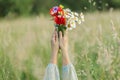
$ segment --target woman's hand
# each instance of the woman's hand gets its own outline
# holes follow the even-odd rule
[[[64,33],[64,37],[61,31],[59,33],[59,45],[63,53],[64,52],[68,52],[68,39],[67,32]]]
[[[67,32],[64,33],[64,35],[63,37],[61,30],[59,33],[59,45],[63,55],[63,65],[66,65],[70,63],[68,52],[68,39]]]
[[[51,63],[56,64],[57,62],[57,55],[59,48],[58,35],[56,30],[54,30],[54,32],[52,36],[51,43],[52,52],[51,59]]]

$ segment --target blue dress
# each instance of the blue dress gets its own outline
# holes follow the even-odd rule
[[[47,66],[44,78],[44,80],[60,80],[59,71],[57,65],[55,64],[49,63],[51,64],[47,64],[49,65]],[[63,66],[62,71],[62,80],[78,80],[76,72],[73,65],[71,64],[67,64],[69,65]]]

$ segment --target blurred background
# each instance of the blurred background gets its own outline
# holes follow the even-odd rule
[[[120,80],[120,0],[0,0],[0,80],[43,80],[44,72],[45,74],[45,69],[48,64],[50,59],[51,49],[51,43],[50,45],[51,36],[53,32],[54,28],[54,24],[49,14],[49,10],[54,6],[61,4],[64,5],[65,8],[69,8],[73,11],[75,11],[79,13],[83,12],[83,13],[85,17],[85,22],[80,25],[77,25],[77,27],[71,31],[69,31],[69,53],[71,60],[75,67],[79,80]],[[62,62],[62,56],[60,53],[58,56],[58,63],[61,74]]]
[[[107,9],[107,11],[111,9],[119,9],[120,7],[120,0],[75,0],[77,1],[71,0],[0,0],[0,16],[3,17],[10,15],[10,16],[13,15],[17,16],[22,15],[39,15],[41,13],[48,14],[49,9],[54,6],[56,5],[63,4],[64,6],[69,8],[73,10],[73,11],[77,11],[92,12],[97,10],[102,11],[106,11]]]

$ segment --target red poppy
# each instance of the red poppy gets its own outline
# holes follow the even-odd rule
[[[60,16],[55,16],[54,19],[55,23],[59,25],[65,25],[66,23],[66,19],[62,16],[58,17]]]

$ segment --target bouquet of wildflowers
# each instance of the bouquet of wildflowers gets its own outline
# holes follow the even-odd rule
[[[50,15],[52,16],[55,23],[55,27],[56,27],[59,33],[60,30],[63,34],[64,36],[64,31],[67,30],[73,30],[71,29],[76,28],[76,25],[77,23],[80,24],[83,22],[84,22],[84,17],[83,13],[78,14],[77,12],[73,12],[68,8],[64,9],[64,8],[61,4],[60,6],[56,6],[50,9]]]

